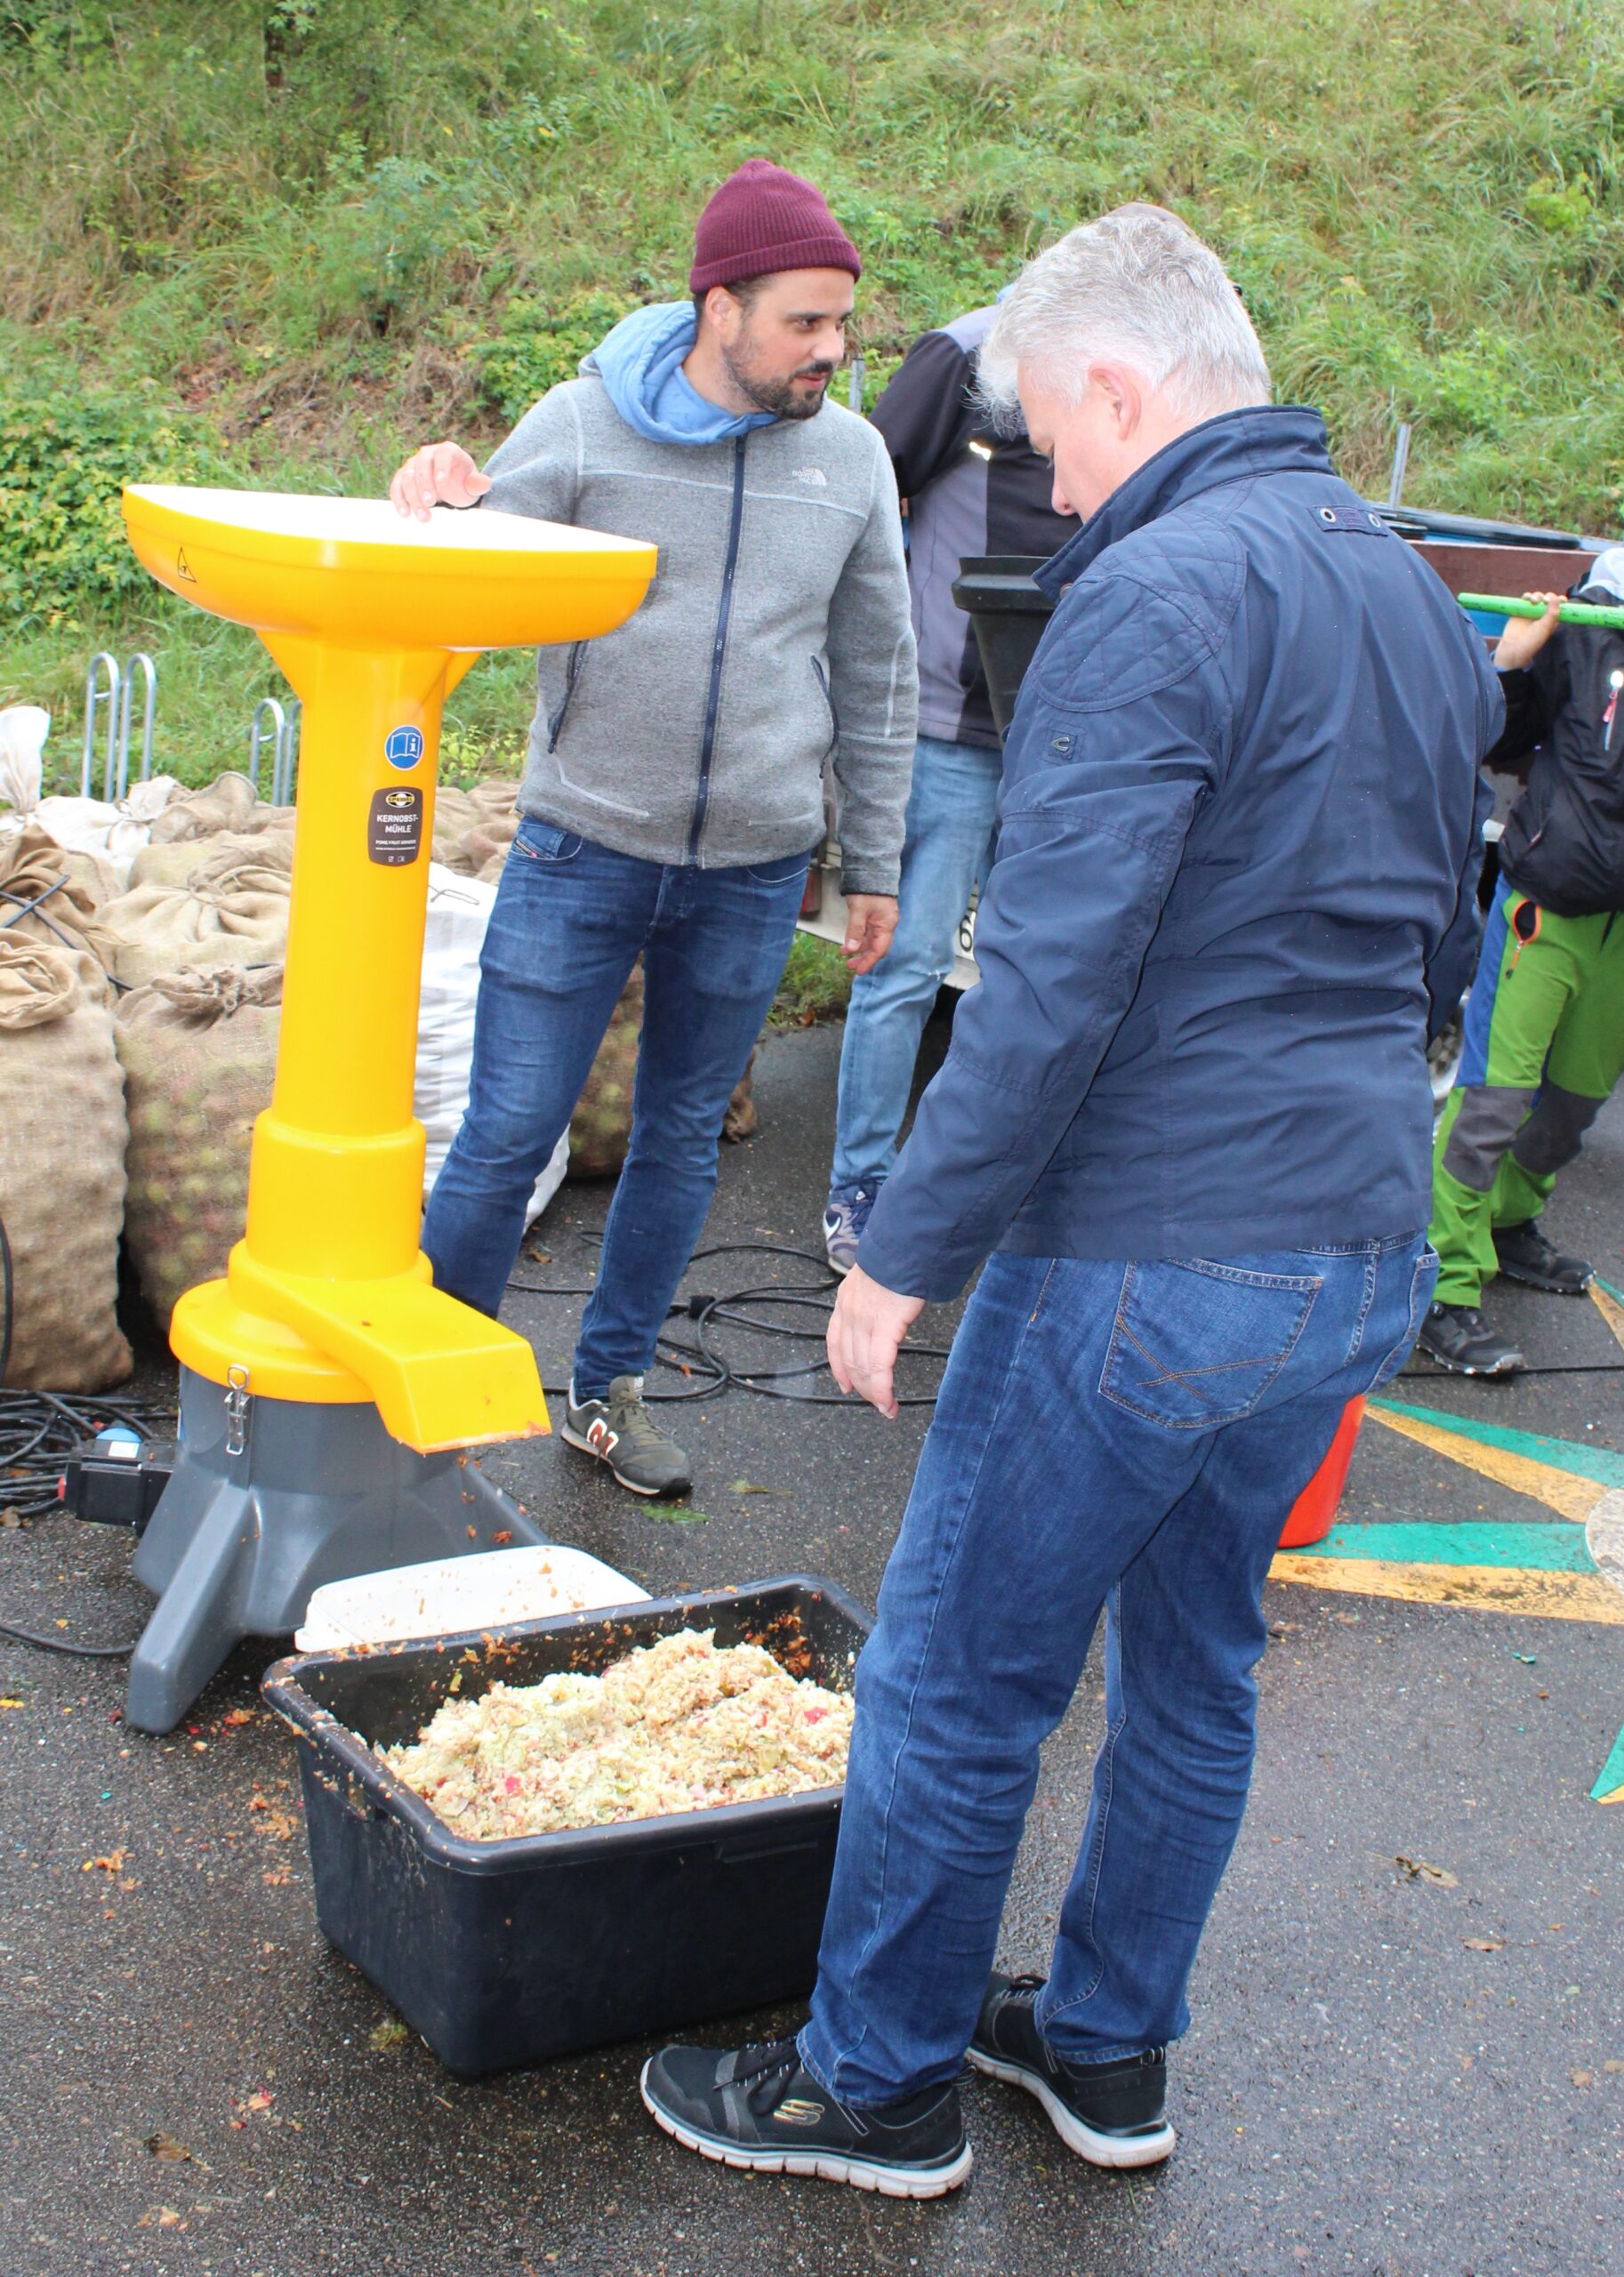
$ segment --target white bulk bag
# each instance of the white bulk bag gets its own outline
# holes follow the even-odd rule
[[[428,1198],[467,1109],[480,951],[497,889],[436,863],[430,865],[422,981],[414,1107],[427,1133],[423,1198]],[[567,1128],[536,1183],[527,1213],[527,1223],[539,1217],[564,1179],[568,1162]]]

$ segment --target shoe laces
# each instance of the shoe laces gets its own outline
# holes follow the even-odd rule
[[[647,1407],[639,1381],[636,1389],[618,1395],[608,1404],[613,1427],[630,1447],[646,1449],[664,1443],[665,1435],[662,1432]]]
[[[770,2107],[776,2098],[776,2089],[791,2077],[800,2062],[797,2040],[792,2037],[763,2043],[747,2044],[740,2052],[732,2072],[735,2083],[746,2087],[745,2104],[758,2115]]]

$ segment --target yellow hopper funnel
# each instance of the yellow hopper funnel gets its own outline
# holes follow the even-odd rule
[[[402,519],[388,502],[138,485],[124,492],[124,515],[135,554],[159,582],[202,609],[256,629],[304,703],[289,936],[275,1096],[254,1129],[246,1235],[232,1251],[226,1279],[193,1288],[175,1309],[171,1341],[181,1364],[213,1383],[277,1399],[334,1404],[374,1401],[392,1436],[422,1452],[546,1431],[546,1411],[534,1356],[526,1341],[436,1289],[418,1243],[425,1138],[411,1110],[440,705],[483,648],[581,641],[613,630],[640,604],[656,567],[652,545],[496,512],[436,510],[427,524]]]

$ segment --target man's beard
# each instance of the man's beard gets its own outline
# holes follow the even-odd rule
[[[809,394],[796,391],[794,380],[816,376],[832,377],[835,366],[825,362],[816,363],[784,380],[764,381],[757,377],[724,346],[721,350],[722,359],[732,382],[748,399],[760,410],[785,420],[807,420],[817,414],[827,395],[827,385]]]

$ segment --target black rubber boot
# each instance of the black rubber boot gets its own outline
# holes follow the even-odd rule
[[[1507,1376],[1520,1371],[1527,1364],[1519,1348],[1491,1329],[1477,1307],[1434,1301],[1430,1307],[1418,1336],[1418,1348],[1449,1372],[1475,1376]]]
[[[1513,1280],[1553,1293],[1584,1295],[1595,1275],[1588,1261],[1557,1250],[1545,1235],[1537,1220],[1530,1219],[1516,1225],[1496,1227],[1493,1235],[1500,1273]]]

